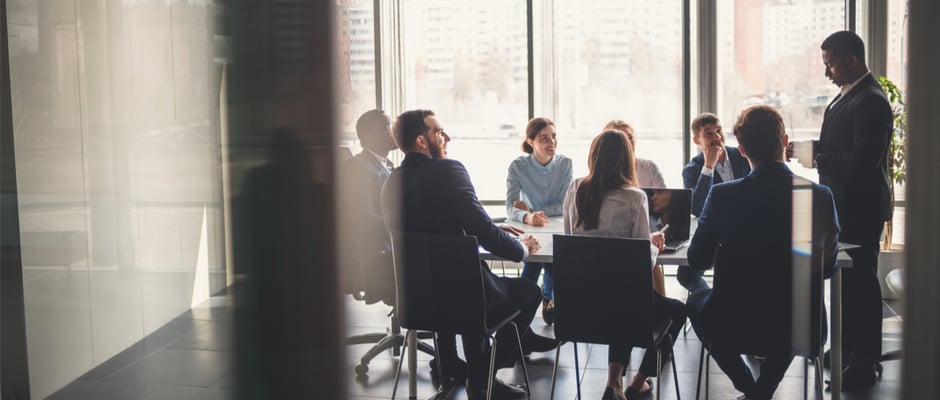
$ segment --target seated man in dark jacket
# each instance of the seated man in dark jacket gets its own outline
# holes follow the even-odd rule
[[[777,111],[767,106],[756,106],[743,110],[734,128],[740,151],[748,160],[753,170],[743,178],[713,186],[706,200],[688,251],[689,267],[701,271],[716,264],[715,289],[700,289],[693,292],[687,302],[688,312],[694,328],[720,367],[747,399],[770,399],[793,358],[791,347],[791,319],[792,285],[794,250],[802,248],[807,253],[822,252],[822,272],[827,278],[834,273],[839,227],[831,191],[827,188],[795,176],[784,163],[784,151],[787,141],[782,119]],[[754,379],[741,357],[741,353],[765,356],[758,379]],[[736,322],[730,329],[728,321]]]
[[[383,189],[382,204],[386,225],[389,230],[426,233],[463,234],[476,237],[481,246],[497,256],[517,262],[540,249],[539,241],[531,236],[524,236],[517,240],[506,231],[518,234],[522,232],[510,227],[501,228],[495,225],[478,200],[467,171],[459,161],[446,159],[446,148],[450,138],[444,131],[433,112],[426,110],[413,110],[402,113],[395,122],[393,132],[397,144],[406,154],[401,166],[392,172]],[[514,320],[522,333],[522,345],[525,352],[540,352],[557,348],[557,342],[534,333],[528,328],[541,301],[541,289],[533,282],[519,278],[496,277],[487,267],[483,275],[488,315],[509,314],[508,310],[522,310]],[[468,381],[467,392],[471,400],[484,398],[488,381],[488,351],[481,346],[483,338],[463,336],[463,347],[467,362]],[[493,399],[513,399],[525,396],[525,391],[496,380],[493,390]],[[501,367],[511,366],[511,356],[515,346],[497,347],[496,366]],[[497,333],[499,343],[511,343],[515,341],[514,334],[504,329]],[[439,347],[454,346],[439,341]]]

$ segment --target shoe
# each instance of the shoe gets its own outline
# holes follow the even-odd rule
[[[559,343],[557,340],[541,336],[529,330],[524,337],[522,345],[524,354],[528,355],[534,352],[544,352],[556,349]]]
[[[620,400],[622,399],[618,396],[618,392],[617,390],[610,387],[606,387],[602,396],[602,400]]]
[[[465,381],[467,378],[467,373],[466,375],[467,367],[466,362],[458,358],[454,361],[448,362],[442,361],[444,372],[444,379],[452,381],[461,382]],[[429,362],[429,367],[430,365],[432,379],[438,379],[437,366],[437,360],[433,357]]]
[[[510,385],[503,382],[498,378],[494,377],[492,392],[492,400],[511,400],[526,398],[526,392],[524,388],[514,385]],[[472,382],[468,379],[466,387],[468,396],[468,400],[485,400],[487,396],[487,382],[481,382],[478,386],[477,382]]]
[[[646,381],[646,385],[649,387],[645,390],[638,390],[628,386],[624,393],[627,399],[628,400],[644,399],[652,395],[653,388],[652,379],[647,377]]]
[[[845,391],[853,391],[867,389],[875,385],[876,381],[876,371],[874,365],[868,365],[864,366],[858,365],[851,365],[843,371],[842,389]]]
[[[550,326],[554,323],[554,305],[552,299],[543,299],[542,317],[545,323]]]

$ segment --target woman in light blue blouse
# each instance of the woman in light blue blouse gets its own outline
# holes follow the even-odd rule
[[[522,150],[529,155],[520,156],[511,163],[508,169],[507,186],[507,214],[509,218],[532,226],[544,226],[551,217],[558,217],[562,215],[564,197],[573,175],[571,159],[556,153],[557,139],[554,123],[547,118],[537,117],[529,121],[526,128],[526,137],[522,145]],[[542,292],[543,296],[543,318],[548,325],[553,324],[553,277],[550,263],[537,263],[525,262],[521,277],[537,282],[540,273],[544,269]]]

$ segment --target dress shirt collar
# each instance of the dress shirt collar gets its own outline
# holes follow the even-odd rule
[[[872,73],[868,72],[864,74],[859,78],[855,81],[849,84],[841,86],[841,92],[840,92],[843,97],[863,80],[869,75]]]
[[[392,169],[394,164],[386,157],[379,155],[370,149],[365,149],[368,153],[372,155],[379,163],[381,165],[387,169],[387,170],[391,170]]]

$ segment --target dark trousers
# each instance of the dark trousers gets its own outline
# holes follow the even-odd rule
[[[519,278],[495,277],[495,283],[501,286],[500,291],[504,294],[503,300],[497,304],[487,304],[487,317],[492,321],[499,316],[507,316],[517,310],[522,310],[512,321],[518,326],[519,332],[524,343],[525,336],[529,331],[529,326],[541,302],[541,291],[537,284],[525,279]],[[484,384],[488,381],[489,355],[490,347],[481,335],[474,335],[464,334],[462,339],[467,365],[469,379],[477,384]],[[508,324],[496,334],[497,346],[497,360],[518,357],[518,347],[512,326]],[[451,341],[442,342],[443,337],[448,335],[440,335],[438,342],[439,352],[446,349],[456,357],[456,343],[453,335],[449,335]]]
[[[843,219],[840,215],[840,223],[842,227],[840,234],[840,241],[859,245],[862,247],[846,251],[853,261],[853,266],[843,270],[843,351],[853,365],[866,367],[879,361],[882,349],[882,295],[877,273],[877,264],[880,248],[879,244],[883,225],[883,221],[874,220],[864,221],[865,218],[849,218]]]
[[[668,330],[671,340],[664,340],[660,343],[659,350],[664,361],[668,359],[672,352],[672,345],[680,330],[681,330],[686,318],[685,305],[680,301],[662,296],[658,293],[654,292],[654,299],[653,304],[655,317],[659,322],[668,319],[672,319],[672,324]],[[618,345],[610,345],[608,348],[608,362],[618,362],[625,366],[629,364],[630,354],[633,347]],[[655,349],[647,349],[639,369],[640,372],[648,376],[658,376],[656,352]]]
[[[708,284],[703,277],[704,271],[697,271],[688,266],[682,265],[684,266],[678,266],[677,271],[677,280],[684,288],[690,292],[692,292],[698,289],[708,288]]]
[[[760,368],[759,377],[755,380],[750,370],[742,358],[742,354],[732,349],[713,344],[721,341],[715,341],[708,329],[707,315],[703,315],[702,312],[713,290],[705,288],[694,291],[689,297],[686,303],[689,318],[698,336],[720,368],[729,378],[736,389],[744,393],[751,399],[770,399],[783,377],[793,358],[788,349],[777,353],[765,354],[765,358]]]

